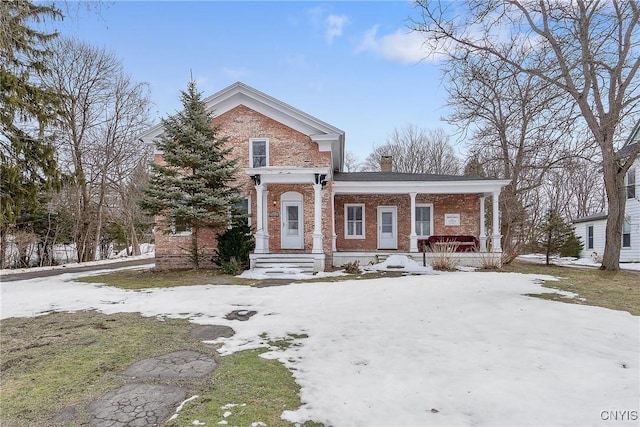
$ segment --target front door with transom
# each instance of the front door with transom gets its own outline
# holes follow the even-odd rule
[[[378,207],[378,249],[397,249],[397,207],[393,206],[389,206],[385,207]]]
[[[303,217],[302,200],[287,200],[283,199],[281,212],[282,216],[281,243],[281,249],[303,249]]]

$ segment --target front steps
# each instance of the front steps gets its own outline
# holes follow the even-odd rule
[[[324,270],[324,254],[251,254],[250,259],[251,269],[268,269],[264,272],[268,274],[297,273],[301,273],[312,274],[316,272]]]

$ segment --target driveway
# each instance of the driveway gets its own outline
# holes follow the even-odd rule
[[[4,270],[0,276],[0,282],[6,282],[48,277],[59,275],[65,273],[72,273],[103,270],[113,270],[128,267],[146,265],[155,265],[155,258],[145,258],[143,259],[126,260],[106,263],[102,263],[98,265],[92,264],[87,265],[61,266],[51,269],[43,269],[35,268],[31,270],[24,270],[14,273],[5,273],[9,270]]]

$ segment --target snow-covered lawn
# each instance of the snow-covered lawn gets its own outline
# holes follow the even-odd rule
[[[552,292],[536,283],[542,276],[487,272],[458,272],[385,279],[301,284],[262,288],[239,286],[199,286],[131,291],[68,281],[79,275],[65,274],[51,278],[1,283],[1,317],[32,316],[51,310],[73,310],[96,309],[106,313],[139,312],[148,316],[189,317],[194,323],[230,325],[237,331],[235,337],[224,339],[223,354],[266,345],[266,339],[284,338],[289,334],[305,334],[309,337],[295,340],[302,345],[270,351],[264,356],[282,361],[292,372],[301,387],[302,408],[283,412],[282,417],[293,422],[309,419],[336,426],[420,425],[638,425],[640,386],[640,320],[628,313],[588,306],[574,305],[523,296],[527,293]],[[225,314],[238,309],[255,310],[259,313],[246,322],[225,320]]]

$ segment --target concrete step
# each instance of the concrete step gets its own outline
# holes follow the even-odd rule
[[[256,258],[254,262],[254,268],[269,268],[268,273],[274,273],[274,274],[286,272],[287,269],[297,269],[304,273],[313,273],[314,265],[314,258],[294,257],[267,257],[263,258]]]

